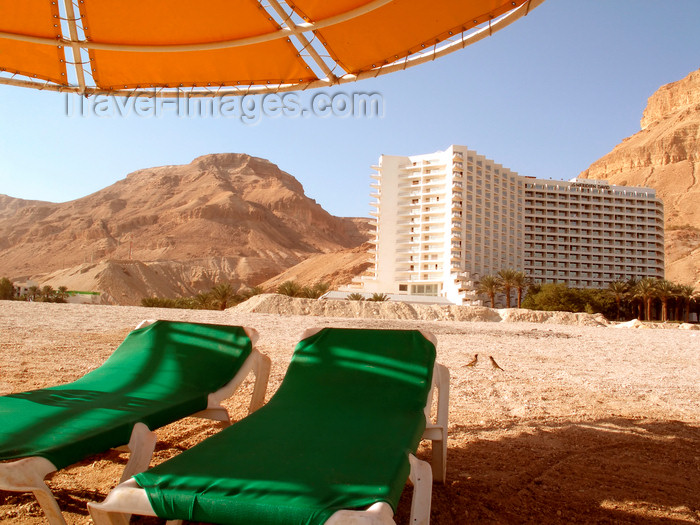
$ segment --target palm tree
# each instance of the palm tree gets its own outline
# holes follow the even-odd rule
[[[292,297],[299,297],[302,292],[301,286],[295,281],[286,281],[279,285],[276,291],[278,294],[285,295]]]
[[[329,284],[324,282],[318,282],[310,287],[306,286],[301,289],[300,296],[302,297],[316,299],[318,298],[328,291]]]
[[[371,297],[366,300],[370,301],[381,302],[387,301],[389,300],[389,296],[383,293],[374,293]]]
[[[517,308],[521,308],[523,290],[527,288],[531,282],[531,278],[521,271],[516,271],[513,280],[513,285],[517,291]]]
[[[485,275],[477,284],[477,293],[482,294],[488,295],[490,299],[492,308],[495,308],[495,295],[501,289],[500,281],[497,277],[490,275]]]
[[[29,287],[27,291],[28,297],[30,301],[34,301],[39,293],[39,289],[37,285],[33,285]]]
[[[253,286],[244,291],[243,291],[241,295],[245,298],[248,299],[256,295],[259,295],[265,292],[261,286]]]
[[[661,301],[662,305],[661,320],[664,322],[668,321],[668,301],[675,296],[675,290],[676,286],[671,282],[666,280],[658,280],[655,284],[656,295]]]
[[[617,311],[617,318],[619,321],[620,317],[621,303],[624,298],[627,297],[629,290],[628,284],[623,281],[615,281],[608,284],[608,294],[614,298],[616,303]]]
[[[506,296],[506,302],[507,308],[511,308],[511,290],[516,287],[515,284],[516,279],[517,271],[513,269],[503,269],[498,272],[497,277],[499,281],[500,287],[504,292]]]
[[[350,293],[346,298],[347,300],[352,301],[360,301],[364,300],[364,296],[360,293]]]
[[[690,308],[691,301],[695,298],[696,291],[693,285],[679,285],[677,294],[679,298],[683,300],[684,304],[684,320],[686,323],[689,322]]]
[[[628,297],[631,301],[633,311],[636,306],[637,312],[637,318],[642,320],[643,316],[644,304],[644,300],[639,297],[636,293],[637,284],[640,282],[640,279],[636,277],[630,277],[626,282],[628,289]]]
[[[212,296],[219,306],[219,310],[224,310],[227,308],[228,302],[232,300],[235,296],[235,294],[232,285],[229,283],[220,283],[213,287],[211,291]]]
[[[651,321],[651,310],[652,302],[656,294],[656,279],[646,277],[637,282],[633,291],[635,297],[640,298],[645,308],[645,318],[647,321]]]
[[[46,285],[42,287],[41,292],[42,300],[48,302],[52,300],[54,295],[54,290],[52,286],[50,285]]]
[[[194,302],[196,306],[200,309],[212,309],[214,301],[214,298],[211,292],[199,292],[194,298]]]

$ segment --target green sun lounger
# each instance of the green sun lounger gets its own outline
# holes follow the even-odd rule
[[[256,377],[250,412],[262,406],[269,373],[269,359],[252,348],[257,332],[241,327],[162,321],[146,321],[130,333],[103,365],[70,384],[8,395],[0,398],[0,489],[34,493],[51,524],[65,523],[56,500],[43,480],[47,474],[112,448],[128,445],[131,453],[121,481],[148,467],[156,442],[155,434],[150,431],[187,416],[195,416],[229,422],[228,413],[219,403],[230,396],[252,370]]]
[[[89,503],[92,518],[97,525],[124,523],[125,516],[132,514],[227,524],[283,525],[294,524],[393,523],[393,514],[408,476],[415,485],[412,507],[412,524],[428,524],[433,477],[430,466],[413,456],[422,437],[433,439],[433,468],[437,479],[444,480],[449,376],[447,369],[435,363],[435,340],[415,330],[366,330],[325,328],[307,335],[297,346],[282,384],[266,406],[189,450],[117,486],[103,503]],[[429,423],[432,391],[438,389],[437,423]]]

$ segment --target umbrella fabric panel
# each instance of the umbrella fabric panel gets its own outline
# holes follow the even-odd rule
[[[423,0],[394,0],[385,5],[355,18],[318,30],[316,34],[338,64],[348,72],[357,74],[427,49],[442,41],[506,13],[522,5],[528,0],[437,0],[430,2]],[[316,22],[349,11],[366,3],[362,0],[341,0],[330,2],[319,0],[294,0],[294,9],[305,21]]]
[[[316,78],[288,38],[281,38],[268,42],[222,49],[167,52],[142,52],[90,49],[92,76],[100,88],[117,89],[156,86],[201,86],[240,85],[312,81]],[[254,0],[237,1],[215,0],[203,4],[180,0],[143,2],[136,0],[85,0],[80,5],[84,30],[88,40],[98,43],[132,46],[156,46],[206,44],[236,40],[273,33],[280,29],[267,12]]]
[[[62,47],[50,45],[44,45],[8,39],[0,39],[0,71],[20,74],[61,84],[66,84],[66,78],[65,55]],[[54,39],[61,37],[61,31],[58,6],[56,2],[49,2],[45,0],[32,0],[12,1],[6,0],[0,2],[0,32]]]

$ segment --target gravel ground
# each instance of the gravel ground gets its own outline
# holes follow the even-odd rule
[[[379,320],[206,311],[196,311],[110,306],[62,305],[0,301],[0,395],[72,381],[101,364],[139,321],[150,318],[248,325],[260,331],[259,349],[271,357],[273,364],[268,399],[278,387],[302,330],[314,326],[349,326],[383,328],[419,328],[433,332],[438,338],[438,360],[449,367],[451,375],[448,482],[433,487],[432,523],[700,523],[700,332],[680,330],[644,330],[529,323]],[[126,456],[112,450],[58,472],[48,480],[69,523],[90,523],[86,502],[103,499],[119,478]],[[190,418],[158,430],[160,440],[152,464],[159,463],[219,431],[217,424]],[[10,523],[43,523],[43,515],[31,495],[0,491],[0,520]],[[226,404],[235,419],[242,417],[253,382],[249,382]],[[397,515],[397,523],[408,523],[411,489],[407,485]],[[503,370],[493,368],[488,357],[492,356]],[[418,456],[427,457],[429,451],[421,447]],[[478,354],[477,366],[466,366]]]

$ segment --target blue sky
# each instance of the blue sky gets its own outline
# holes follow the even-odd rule
[[[164,109],[161,117],[119,116],[111,106],[109,117],[99,117],[89,110],[86,116],[66,116],[66,95],[0,85],[0,192],[14,197],[62,202],[85,196],[124,178],[130,171],[153,166],[188,163],[197,156],[220,152],[240,152],[267,158],[301,181],[307,194],[336,216],[366,216],[369,210],[369,175],[380,154],[419,154],[443,149],[453,143],[465,145],[523,175],[557,179],[573,178],[626,137],[636,133],[647,99],[659,86],[682,78],[700,66],[700,1],[696,0],[548,0],[528,15],[490,38],[438,60],[402,72],[323,91],[327,94],[380,93],[384,104],[382,117],[362,118],[333,116],[261,117],[253,126],[235,117],[186,117]],[[301,104],[310,104],[311,92],[300,96]]]

